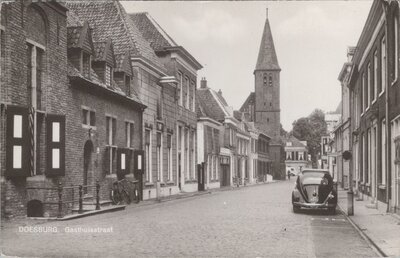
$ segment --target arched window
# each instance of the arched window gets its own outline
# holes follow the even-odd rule
[[[268,81],[267,80],[267,75],[265,72],[263,75],[263,82],[264,86],[267,86]]]
[[[26,26],[27,38],[44,46],[46,45],[47,35],[47,26],[46,19],[43,12],[37,7],[33,4],[31,4],[28,8],[26,14]]]
[[[269,86],[272,87],[273,85],[273,79],[271,74],[269,74]]]

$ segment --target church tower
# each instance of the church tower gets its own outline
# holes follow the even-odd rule
[[[279,139],[280,133],[280,68],[278,62],[268,17],[268,8],[267,11],[267,15],[262,36],[257,62],[254,72],[255,80],[255,94],[254,121],[258,128],[264,131],[275,140]]]

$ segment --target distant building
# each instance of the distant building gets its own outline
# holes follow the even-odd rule
[[[285,155],[286,175],[288,171],[294,172],[296,174],[300,172],[305,168],[309,167],[310,166],[310,162],[308,159],[308,153],[307,142],[298,140],[297,138],[292,135],[290,135],[285,141],[286,144],[284,150],[285,148]]]

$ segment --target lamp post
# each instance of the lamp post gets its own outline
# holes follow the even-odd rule
[[[349,189],[347,193],[347,215],[350,216],[354,215],[354,195],[352,183],[352,172],[353,171],[349,171]],[[351,169],[352,165],[352,155],[350,151],[347,150],[343,152],[342,156],[345,161],[350,161],[350,167],[349,165],[350,170],[353,170]]]

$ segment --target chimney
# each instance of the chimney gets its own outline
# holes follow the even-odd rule
[[[203,89],[207,88],[207,81],[205,77],[202,77],[200,87],[201,85],[202,90]]]
[[[222,96],[222,92],[221,89],[219,89],[218,93],[221,97]]]

